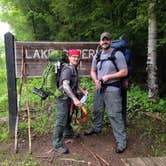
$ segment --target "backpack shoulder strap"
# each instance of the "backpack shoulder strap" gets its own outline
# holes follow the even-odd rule
[[[121,51],[123,54],[123,51],[119,48],[114,48],[110,55],[111,56],[107,58],[109,59],[105,59],[101,60],[100,58],[101,56],[101,52],[103,51],[99,51],[96,56],[97,64],[100,60],[101,62],[99,70],[101,70],[102,66],[102,64],[103,62],[108,60],[112,61],[112,62],[114,65],[117,71],[119,71],[118,67],[115,61],[116,59],[115,55],[117,51]]]
[[[105,59],[101,60],[100,58],[101,56],[101,52],[103,51],[99,51],[96,56],[97,64],[100,60],[101,61],[99,69],[100,71],[102,67],[102,63],[105,61],[109,61],[108,60],[112,61],[117,71],[119,71],[119,70],[115,61],[116,57],[115,58],[115,54],[119,49],[118,48],[114,48],[109,57],[107,58],[109,59]]]
[[[100,59],[102,51],[100,50],[99,50],[96,55],[96,59],[97,63],[101,60]]]
[[[115,55],[117,51],[121,51],[120,50],[116,48],[115,47],[111,53],[110,57],[107,59],[111,60],[115,67],[117,71],[119,71],[118,67],[115,61],[116,59]]]
[[[77,72],[75,67],[71,65],[67,64],[65,64],[64,67],[70,69],[72,71],[72,75],[73,74]]]
[[[118,67],[115,61],[116,58],[115,55],[117,51],[123,52],[122,53],[124,56],[126,61],[126,58],[124,54],[124,50],[123,49],[125,48],[114,48],[111,54],[112,54],[111,57],[112,55],[112,59],[111,59],[117,71],[119,71]]]
[[[58,89],[60,85],[58,84],[60,84],[60,80],[61,72],[63,69],[63,68],[67,66],[66,64],[61,62],[60,65],[61,66],[57,69],[56,78],[56,82]]]

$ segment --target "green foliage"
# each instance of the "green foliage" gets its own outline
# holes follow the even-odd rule
[[[0,142],[7,142],[9,139],[9,135],[7,126],[3,126],[3,128],[1,125],[0,131],[1,135],[0,133]]]
[[[0,100],[0,112],[2,111],[6,111],[8,107],[7,100],[7,82],[6,84],[7,80],[6,75],[5,58],[4,57],[0,57],[0,93],[1,91]]]
[[[0,111],[0,117],[7,117],[8,115],[8,113],[5,109],[4,111]],[[6,100],[5,103],[7,102]]]
[[[23,40],[28,38],[32,40],[33,38],[31,31],[32,31],[30,27],[27,27],[27,21],[26,16],[20,9],[16,7],[13,1],[7,1],[1,0],[0,2],[1,6],[1,10],[0,17],[1,21],[9,23],[10,26],[13,30],[15,32],[16,38],[22,39]]]
[[[9,23],[9,24],[18,40],[38,40],[71,41],[99,41],[99,35],[104,31],[111,32],[112,38],[115,39],[122,34],[128,34],[130,41],[131,47],[136,46],[139,51],[140,47],[143,51],[143,55],[147,54],[145,51],[147,46],[148,30],[148,8],[150,1],[137,0],[135,1],[120,1],[116,0],[110,1],[106,1],[96,0],[92,1],[88,0],[65,0],[61,1],[57,0],[35,0],[30,1],[26,0],[0,0],[1,9],[0,18],[3,21]],[[165,35],[166,37],[165,10],[165,0],[156,1],[155,12],[156,12],[158,29],[157,44],[159,46],[163,46],[166,42]]]
[[[4,155],[0,156],[0,162],[2,166],[16,165],[19,166],[37,166],[40,164],[32,158],[32,156],[26,153],[24,154],[16,154],[18,155],[14,154],[10,154],[10,158],[6,158],[3,157],[7,155]],[[9,153],[8,156],[9,157]]]
[[[99,0],[92,1],[88,0],[81,1],[75,0],[65,0],[61,1],[57,0],[41,0],[34,1],[22,0],[17,0],[13,1],[9,0],[0,0],[2,10],[1,15],[1,20],[9,23],[14,31],[18,39],[34,40],[44,40],[77,41],[94,41],[99,40],[99,35],[104,31],[110,31],[114,39],[115,38],[123,33],[129,34],[129,36],[134,35],[139,37],[141,36],[146,38],[147,34],[147,19],[148,17],[147,12],[147,8],[150,1],[119,1],[115,0],[111,1],[105,1],[103,4],[103,1]],[[163,0],[159,2],[158,1],[156,11],[160,11],[160,4]],[[164,22],[164,14],[159,17],[162,21],[161,26]],[[160,31],[165,31],[163,27]]]
[[[148,97],[147,92],[146,92],[142,90],[141,90],[139,86],[133,86],[130,90],[128,94],[128,110],[132,110],[133,111],[137,110],[148,111],[155,111],[159,112],[164,113],[166,112],[165,110],[166,106],[166,99],[160,99],[158,103],[153,103]]]
[[[54,125],[55,121],[54,123],[55,119],[55,112],[52,112],[49,116],[47,113],[43,114],[41,114],[37,117],[33,119],[35,120],[32,120],[31,127],[33,132],[32,132],[34,136],[39,135],[46,135],[50,133],[51,132],[52,132]]]
[[[129,35],[131,45],[138,45],[142,48],[146,49],[147,38],[148,34],[148,8],[150,1],[137,0],[135,1],[120,1],[116,0],[110,1],[106,1],[96,0],[92,1],[88,0],[65,0],[61,1],[57,0],[35,0],[37,1],[31,0],[32,1],[24,0],[0,0],[1,9],[0,18],[3,21],[8,23],[14,32],[16,39],[21,40],[43,40],[66,41],[99,41],[99,35],[104,31],[111,32],[112,38],[114,39],[125,33]],[[165,0],[161,0],[156,2],[155,11],[156,12],[158,27],[158,45],[161,46],[166,43],[165,37],[166,33],[165,14]]]
[[[35,79],[30,79],[26,80],[27,82],[28,88],[28,92],[29,92],[27,95],[26,91],[25,82],[23,83],[21,102],[21,106],[22,108],[24,105],[24,108],[28,99],[31,104],[32,102],[32,105],[35,105],[36,103],[40,103],[40,98],[36,95],[32,93],[33,88],[37,86],[37,87],[40,86],[41,86],[41,78],[37,78]],[[17,89],[19,88],[20,84],[20,79],[17,79]]]
[[[145,144],[144,146],[148,148],[150,152],[153,156],[165,156],[166,154],[165,146],[166,146],[165,141],[166,143],[166,126],[165,128],[166,123],[157,121],[140,113],[138,117],[138,113],[133,119],[128,119],[128,125],[127,127],[128,131],[128,135],[132,135],[133,133],[137,137],[138,135],[141,140],[141,141],[145,142]]]
[[[3,57],[4,55],[4,44],[3,35],[1,39],[1,35],[0,37],[0,57]],[[1,58],[0,62],[2,60]]]
[[[93,93],[95,89],[94,86],[93,81],[89,78],[82,78],[81,77],[80,82],[81,87],[84,87],[82,88],[88,91],[88,97],[85,103],[85,105],[87,108],[92,109],[92,106],[93,102],[92,104],[93,98]],[[90,111],[92,110],[88,110]]]

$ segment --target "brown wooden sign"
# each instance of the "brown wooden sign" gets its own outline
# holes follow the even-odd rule
[[[92,57],[97,51],[98,42],[28,42],[16,41],[15,44],[15,49],[16,69],[16,78],[20,77],[21,63],[23,55],[24,53],[26,68],[26,76],[29,77],[41,77],[43,71],[47,64],[47,61],[48,55],[51,51],[56,50],[61,50],[68,51],[69,49],[73,49],[75,48],[80,49],[81,53],[81,59],[79,67],[79,72],[81,76],[89,76]]]
[[[92,57],[97,51],[96,48],[97,50],[98,43],[96,42],[29,42],[15,41],[14,35],[9,32],[5,34],[5,44],[6,64],[7,74],[8,94],[9,116],[9,130],[10,136],[14,136],[15,132],[15,128],[17,113],[18,112],[17,108],[18,104],[17,95],[17,91],[16,87],[17,83],[16,78],[20,77],[20,72],[22,64],[22,58],[24,57],[25,66],[26,74],[25,72],[26,77],[41,77],[44,69],[46,66],[48,62],[48,57],[49,53],[53,50],[62,50],[67,51],[74,48],[80,49],[81,53],[81,59],[82,57],[79,67],[79,72],[81,76],[89,76]]]

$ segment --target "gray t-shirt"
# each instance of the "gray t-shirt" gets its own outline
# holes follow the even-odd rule
[[[78,72],[76,67],[69,65],[67,65],[63,67],[61,72],[60,79],[60,85],[59,89],[62,90],[63,90],[62,85],[63,80],[67,80],[70,81],[70,86],[74,94],[78,93],[77,92],[79,80],[79,77]]]
[[[115,66],[111,60],[104,61],[103,60],[102,65],[101,67],[101,62],[100,60],[97,64],[97,58],[96,60],[97,53],[93,58],[91,66],[91,68],[97,71],[97,77],[99,81],[103,76],[104,76],[108,74],[112,74],[117,72],[117,70]],[[117,66],[118,69],[120,70],[126,68],[127,68],[127,66],[125,58],[122,52],[121,51],[117,51],[115,54],[115,62]],[[109,59],[107,58],[110,57],[113,50],[112,48],[109,52],[103,52],[102,50],[100,58],[101,60],[105,59]],[[119,88],[112,86],[108,86],[106,89],[106,91],[110,91],[119,90]],[[105,83],[110,83],[115,82],[121,79],[112,79]]]

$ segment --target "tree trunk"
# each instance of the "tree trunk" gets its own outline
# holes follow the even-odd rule
[[[148,11],[149,15],[149,19],[148,36],[148,51],[147,64],[148,80],[148,90],[149,88],[148,95],[150,99],[151,97],[152,101],[156,102],[158,98],[158,89],[157,72],[157,65],[156,60],[157,62],[156,44],[156,33],[157,29],[156,22],[156,17],[154,8],[155,6],[155,0],[151,1],[153,2],[150,2]]]

